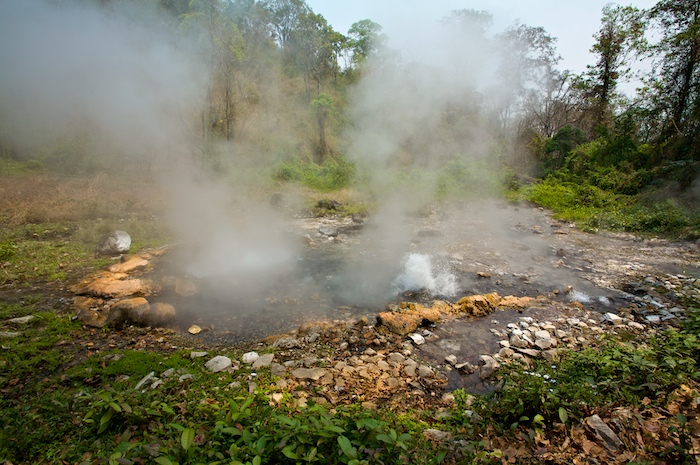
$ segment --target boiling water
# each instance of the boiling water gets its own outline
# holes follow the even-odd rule
[[[397,293],[401,293],[407,291],[428,291],[431,295],[451,297],[458,293],[458,289],[457,280],[454,274],[447,269],[439,269],[433,266],[431,258],[428,254],[411,253],[405,258],[402,273],[392,282]]]

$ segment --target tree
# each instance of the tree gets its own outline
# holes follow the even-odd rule
[[[658,33],[661,40],[650,49],[656,57],[654,72],[647,81],[652,95],[654,112],[659,118],[658,144],[669,148],[665,154],[666,157],[681,159],[686,158],[700,159],[700,68],[700,0],[661,0],[648,13]]]
[[[370,56],[374,55],[385,45],[387,40],[386,35],[382,33],[382,26],[368,19],[365,19],[352,24],[348,32],[348,46],[352,53],[352,59],[355,66],[359,68]]]
[[[328,151],[328,146],[326,140],[326,123],[334,108],[333,102],[329,94],[321,93],[310,103],[316,117],[318,128],[319,141],[315,152],[316,156],[316,163],[322,163]]]
[[[596,41],[591,50],[598,58],[596,64],[588,67],[588,71],[584,78],[591,103],[592,121],[593,127],[610,124],[613,113],[612,102],[617,96],[616,88],[620,80],[631,75],[630,56],[642,50],[645,44],[644,35],[646,25],[641,11],[636,8],[629,6],[624,7],[608,4],[603,9],[603,15],[600,28],[594,36]]]
[[[502,135],[507,137],[511,125],[515,122],[517,113],[524,116],[524,104],[528,96],[538,91],[545,80],[551,79],[554,68],[560,59],[556,52],[556,39],[546,33],[542,27],[531,27],[517,22],[497,37],[500,48],[500,60],[497,72],[498,88],[495,92],[498,103],[498,109]]]
[[[265,10],[269,13],[271,23],[275,31],[277,41],[282,48],[286,48],[292,35],[299,25],[302,20],[311,10],[304,0],[264,0],[262,3]]]
[[[338,46],[336,42],[342,41],[322,15],[310,12],[299,19],[299,24],[289,37],[289,48],[295,65],[303,74],[307,95],[311,97],[311,82],[316,83],[316,94],[321,93],[321,84],[324,77],[334,75],[337,71],[338,64],[336,52]]]

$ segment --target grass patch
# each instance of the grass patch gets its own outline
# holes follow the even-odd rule
[[[700,234],[700,216],[686,211],[678,206],[671,200],[652,202],[645,201],[642,197],[621,194],[582,182],[578,183],[560,180],[550,177],[541,182],[525,188],[522,194],[527,199],[537,204],[554,211],[557,218],[574,222],[584,230],[596,230],[600,228],[646,234],[668,235],[674,237],[692,236]]]
[[[335,158],[326,160],[322,165],[304,161],[298,158],[294,158],[279,164],[274,170],[273,176],[275,180],[280,181],[298,183],[312,189],[323,192],[328,192],[337,191],[348,187],[353,181],[355,177],[355,165],[352,163],[342,158]]]

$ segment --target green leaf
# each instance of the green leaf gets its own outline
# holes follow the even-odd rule
[[[182,447],[186,451],[192,446],[195,434],[194,428],[187,428],[183,430],[180,440]]]
[[[568,419],[568,414],[565,408],[564,407],[560,407],[558,411],[559,415],[559,417],[562,423],[567,423]]]
[[[252,464],[255,465],[261,465],[262,461],[261,457],[259,456],[255,456],[252,461]]]
[[[117,412],[121,412],[122,410],[122,409],[119,404],[118,404],[115,402],[110,402],[109,404],[112,409]]]
[[[534,416],[533,423],[538,424],[544,424],[544,420],[545,420],[543,416],[539,414],[538,414]]]
[[[350,441],[347,437],[341,435],[337,438],[338,443],[341,448],[342,452],[349,458],[354,459],[358,458],[357,450],[353,447]]]
[[[154,461],[160,465],[173,465],[173,464],[167,457],[163,456],[160,456],[154,459]]]
[[[293,445],[288,445],[282,449],[282,453],[288,458],[296,460],[300,457],[294,452],[295,446],[295,445],[291,444]]]

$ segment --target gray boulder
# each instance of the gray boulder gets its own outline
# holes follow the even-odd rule
[[[118,230],[115,230],[101,237],[96,248],[96,252],[101,255],[117,255],[126,253],[129,251],[131,244],[131,238],[127,232]]]

